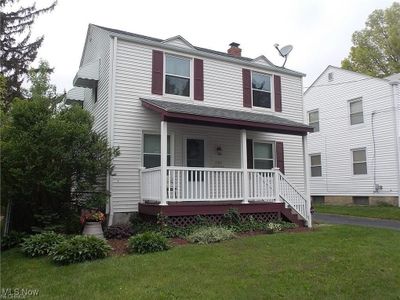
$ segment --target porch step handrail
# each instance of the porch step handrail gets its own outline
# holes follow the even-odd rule
[[[292,209],[301,217],[308,223],[311,221],[310,215],[310,211],[309,202],[305,196],[287,179],[287,177],[278,170],[275,170],[277,176],[278,182],[278,186],[277,186],[279,197]]]

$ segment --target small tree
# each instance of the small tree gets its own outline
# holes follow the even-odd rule
[[[358,72],[377,77],[383,77],[400,72],[400,4],[394,1],[393,5],[385,10],[376,10],[370,14],[366,23],[366,28],[353,34],[352,39],[354,46],[351,47],[349,56],[342,61],[342,68]]]
[[[30,72],[32,82],[31,93],[33,97],[29,100],[16,100],[8,113],[2,115],[1,129],[1,181],[2,185],[1,194],[3,201],[12,201],[12,227],[19,230],[30,230],[32,226],[53,225],[58,222],[64,230],[70,219],[80,222],[78,216],[70,217],[79,212],[78,208],[84,204],[103,208],[108,196],[104,178],[112,171],[112,159],[119,154],[119,150],[108,147],[107,138],[93,130],[93,119],[88,112],[76,105],[70,107],[58,108],[54,105],[55,93],[53,86],[49,83],[47,73],[48,64],[42,62],[37,71]]]

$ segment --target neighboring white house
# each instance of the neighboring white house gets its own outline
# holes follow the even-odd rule
[[[80,66],[74,80],[74,87],[67,95],[68,102],[83,102],[83,107],[92,113],[95,119],[95,129],[107,135],[110,145],[119,147],[121,155],[114,160],[114,174],[108,178],[108,185],[111,195],[108,211],[111,223],[124,221],[130,213],[146,209],[145,204],[157,203],[164,205],[193,201],[204,203],[223,201],[234,201],[241,203],[260,201],[267,203],[284,203],[310,225],[309,199],[307,195],[306,154],[303,150],[308,132],[313,131],[304,121],[302,90],[302,73],[275,66],[262,55],[254,59],[242,57],[239,44],[232,43],[227,53],[196,47],[179,36],[163,40],[90,24],[88,30]]]
[[[396,74],[382,79],[373,77],[331,66],[328,66],[304,94],[305,109],[309,123],[315,130],[308,138],[308,150],[311,162],[311,176],[310,181],[312,198],[314,202],[349,204],[378,204],[382,202],[399,205],[400,188],[399,143],[399,105],[399,96],[400,74]]]

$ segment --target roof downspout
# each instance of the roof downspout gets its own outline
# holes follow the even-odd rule
[[[114,110],[115,102],[114,104],[115,92],[115,82],[116,64],[117,42],[117,37],[113,37],[111,44],[112,48],[111,49],[111,72],[109,96],[108,111],[108,139],[110,147],[114,147]],[[109,210],[108,226],[112,225],[114,215],[112,201],[112,178],[113,174],[108,174],[107,178],[108,184],[108,190],[110,194],[108,206]]]
[[[400,81],[396,80],[395,80],[388,83],[392,86],[393,113],[394,125],[395,126],[394,130],[395,136],[396,159],[397,161],[397,178],[398,186],[397,190],[398,196],[398,205],[400,208],[400,141],[399,143],[400,135],[399,130],[400,126],[399,113],[399,109],[400,103],[399,105],[400,100],[399,93],[400,93],[399,88]]]

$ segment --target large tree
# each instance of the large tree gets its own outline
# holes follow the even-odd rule
[[[394,2],[392,6],[384,10],[379,9],[370,14],[366,23],[366,27],[362,30],[354,32],[352,38],[353,46],[351,47],[349,56],[342,61],[342,68],[359,72],[372,76],[379,77],[383,77],[400,72],[400,3]]]
[[[0,0],[0,73],[5,77],[6,89],[5,95],[0,99],[2,103],[1,107],[6,111],[8,110],[12,101],[17,97],[21,98],[23,94],[21,86],[31,64],[36,58],[38,50],[42,43],[44,38],[43,36],[37,38],[33,40],[31,38],[31,27],[35,20],[39,15],[50,11],[54,9],[56,2],[47,7],[38,9],[36,8],[35,4],[25,7],[14,8],[16,0]]]

